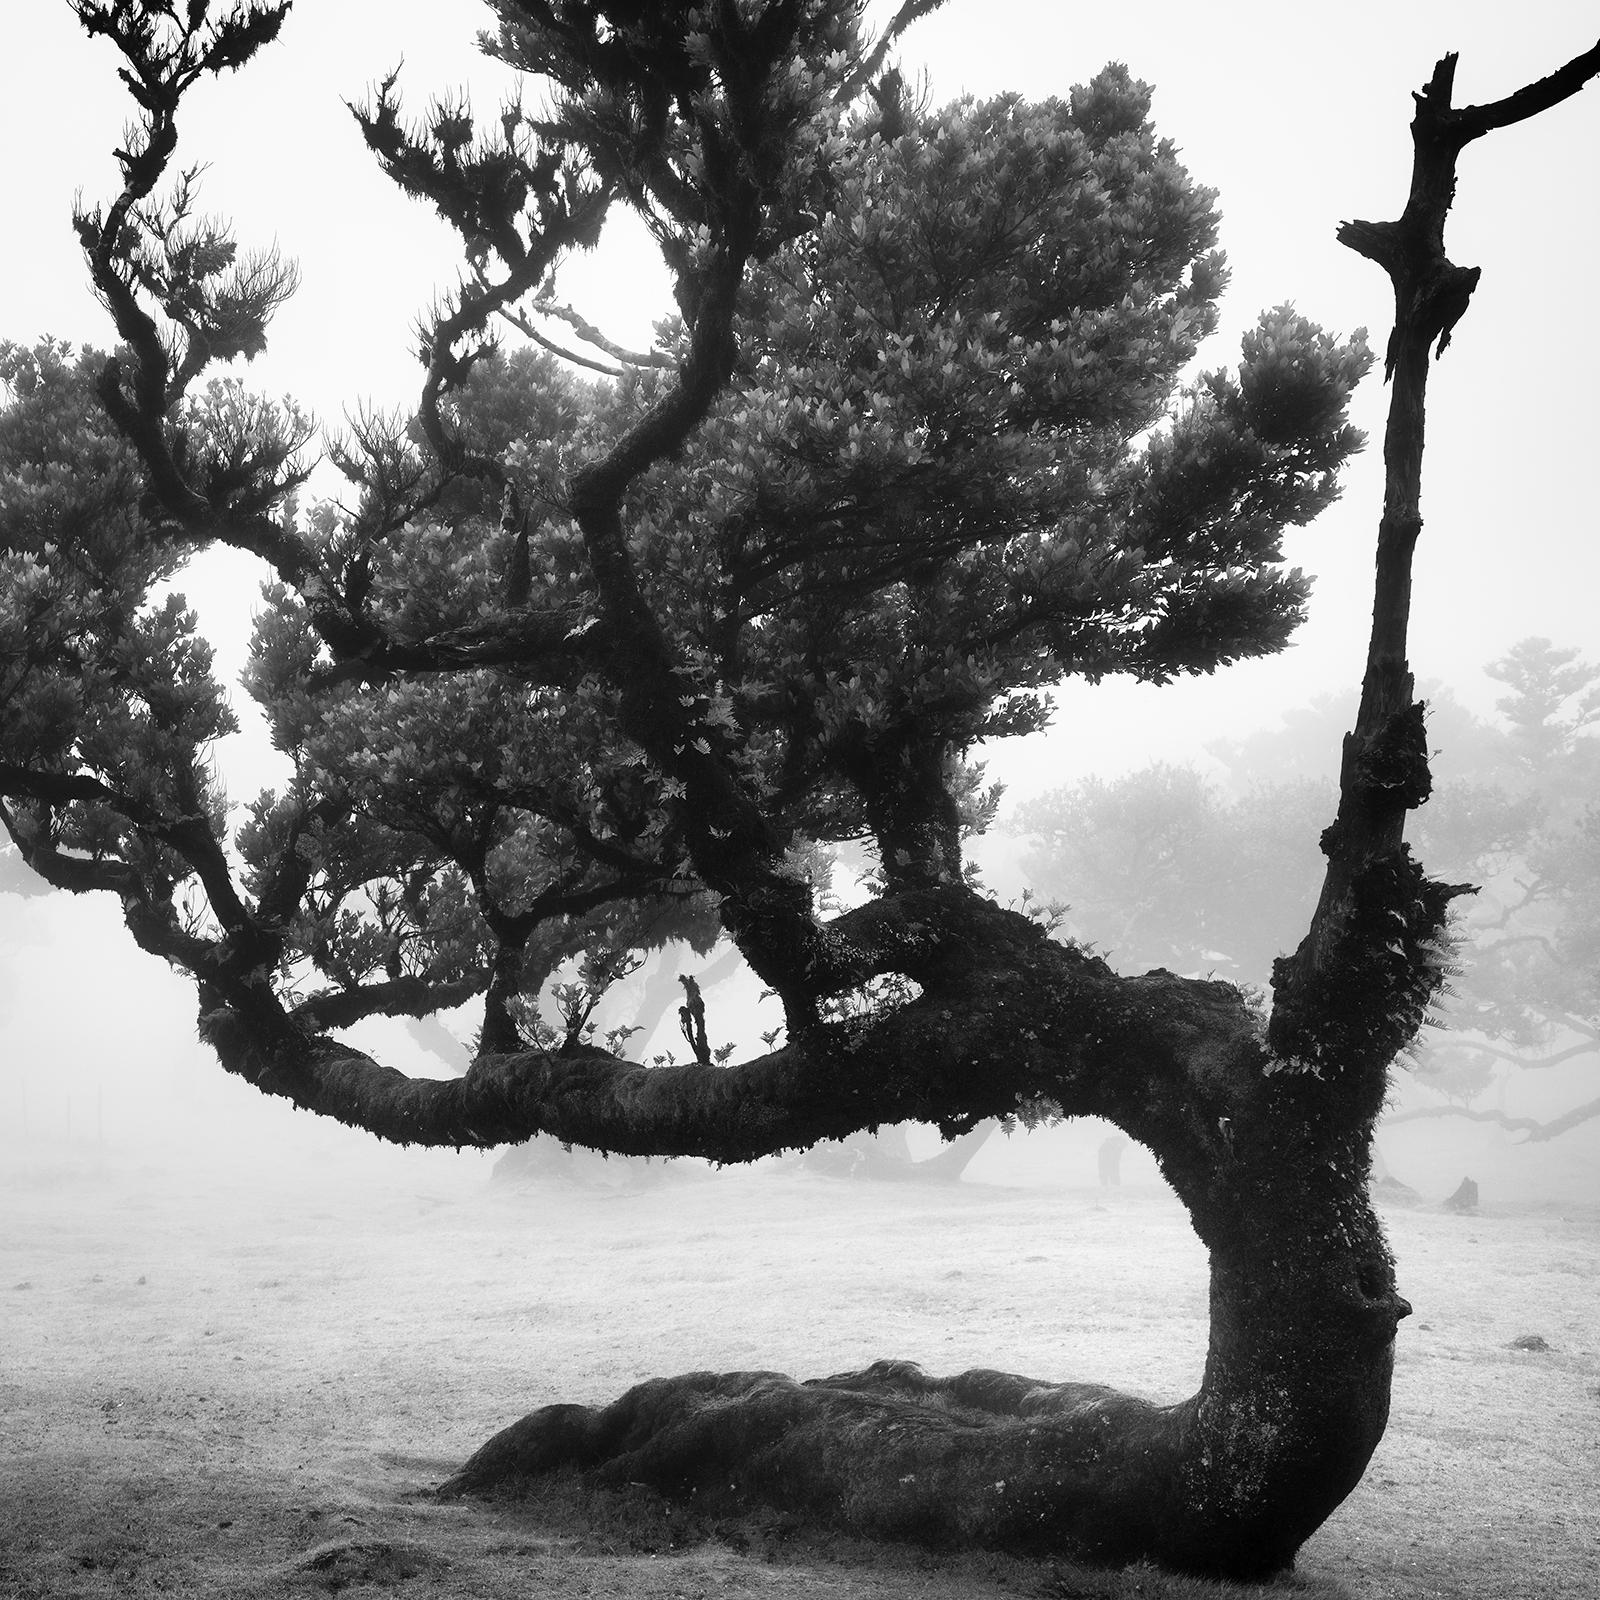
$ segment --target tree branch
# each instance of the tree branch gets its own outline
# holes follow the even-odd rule
[[[1405,817],[1428,798],[1432,786],[1421,705],[1415,702],[1407,649],[1413,551],[1422,527],[1420,497],[1430,350],[1446,348],[1478,282],[1479,269],[1457,267],[1444,253],[1444,228],[1456,194],[1456,160],[1467,139],[1555,104],[1600,70],[1599,47],[1547,79],[1492,106],[1459,113],[1450,106],[1457,57],[1445,55],[1415,102],[1411,185],[1404,212],[1394,223],[1348,222],[1339,228],[1339,240],[1383,267],[1393,284],[1396,308],[1385,368],[1392,385],[1384,444],[1385,498],[1378,533],[1372,628],[1356,726],[1344,742],[1338,814],[1321,841],[1329,864],[1311,928],[1293,957],[1280,959],[1274,970],[1273,1047],[1290,1058],[1325,1048],[1315,1035],[1330,1025],[1370,1063],[1375,1078],[1420,1025],[1447,966],[1442,953],[1449,901],[1470,888],[1425,879],[1404,845]]]
[[[1121,979],[1097,959],[1052,943],[1028,919],[995,910],[1009,930],[1002,950],[981,946],[982,962],[903,1007],[815,1029],[802,1041],[737,1065],[649,1068],[590,1049],[481,1055],[461,1080],[410,1079],[351,1048],[288,1029],[270,1033],[258,1018],[213,989],[200,1026],[224,1066],[269,1093],[397,1142],[463,1146],[518,1142],[542,1133],[593,1149],[632,1154],[675,1154],[738,1162],[903,1120],[934,1121],[951,1137],[1044,1094],[1072,1113],[1105,1115],[1155,1147],[1187,1150],[1207,1163],[1229,1159],[1226,1129],[1244,1125],[1251,1102],[1280,1091],[1260,1072],[1261,1050],[1254,1023],[1233,986],[1156,974]],[[1202,1226],[1208,1207],[1196,1196]]]
[[[1600,1116],[1600,1097],[1574,1108],[1561,1116],[1546,1122],[1526,1117],[1516,1117],[1499,1110],[1478,1110],[1456,1105],[1442,1105],[1414,1108],[1393,1113],[1384,1119],[1385,1126],[1420,1120],[1430,1120],[1451,1117],[1495,1125],[1514,1132],[1525,1132],[1528,1136],[1527,1142],[1545,1142],[1583,1123]]]
[[[559,227],[551,227],[538,237],[525,258],[517,262],[501,281],[493,284],[480,274],[476,295],[463,288],[455,311],[438,319],[427,334],[424,353],[427,370],[419,402],[418,420],[426,439],[446,472],[483,477],[499,486],[505,479],[500,462],[467,451],[446,427],[439,408],[442,395],[464,384],[474,363],[492,347],[487,343],[460,356],[454,347],[469,334],[482,329],[494,315],[507,315],[515,302],[544,280],[559,255],[596,235],[609,203],[609,194],[594,194]]]
[[[1485,1040],[1468,1040],[1468,1048],[1493,1056],[1524,1070],[1542,1070],[1595,1052],[1597,1042],[1600,1042],[1600,1031],[1590,1030],[1590,1037],[1566,1048],[1546,1056],[1531,1058]]]
[[[349,1027],[366,1018],[377,1015],[422,1018],[463,1003],[482,993],[489,983],[486,973],[452,982],[434,982],[415,976],[343,989],[327,990],[311,995],[290,1010],[289,1015],[296,1023],[315,1031]]]
[[[603,624],[597,624],[589,608],[576,603],[565,606],[504,612],[414,640],[397,639],[376,633],[353,653],[337,654],[334,664],[313,669],[308,679],[313,689],[331,687],[343,682],[380,683],[397,674],[434,674],[489,667],[505,668],[523,683],[569,688],[603,657]]]
[[[1544,78],[1522,88],[1496,102],[1461,109],[1455,115],[1456,136],[1462,146],[1488,132],[1529,118],[1551,108],[1579,91],[1600,72],[1600,41],[1593,47]]]
[[[553,341],[536,328],[527,316],[514,308],[500,307],[498,314],[537,345],[562,360],[611,378],[621,378],[625,370],[620,366],[605,363],[577,353]]]
[[[124,921],[139,948],[197,974],[211,971],[218,966],[221,945],[185,931],[179,924],[171,902],[172,884],[124,860],[65,855],[38,839],[0,801],[0,820],[27,865],[51,886],[71,893],[107,892],[117,895],[122,904]]]
[[[0,793],[23,796],[59,805],[81,802],[104,805],[150,837],[176,851],[199,875],[221,920],[239,925],[247,916],[193,785],[192,769],[185,787],[181,770],[172,776],[180,788],[179,801],[191,800],[192,808],[174,818],[89,774],[43,773],[0,761]],[[62,869],[64,863],[77,859],[49,850],[53,868]],[[31,847],[18,839],[19,844],[32,863]]]
[[[647,352],[634,351],[611,340],[597,327],[586,319],[571,306],[557,302],[547,296],[536,297],[535,308],[540,314],[561,320],[574,329],[582,340],[627,366],[665,369],[673,366],[672,358],[659,351]]]
[[[847,103],[856,98],[879,72],[891,48],[915,21],[941,8],[947,0],[903,0],[896,13],[860,64],[845,81],[839,95],[841,102]]]
[[[22,862],[50,887],[74,893],[108,892],[120,895],[140,893],[144,887],[144,879],[133,866],[123,860],[66,855],[34,838],[0,799],[0,822],[15,845]],[[0,794],[5,786],[0,782]]]

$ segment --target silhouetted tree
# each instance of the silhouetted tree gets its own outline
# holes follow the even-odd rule
[[[305,1108],[404,1142],[487,1146],[544,1132],[585,1147],[742,1160],[914,1117],[954,1134],[1041,1101],[1107,1118],[1154,1150],[1211,1254],[1211,1347],[1200,1392],[1177,1406],[984,1371],[936,1380],[901,1362],[804,1385],[768,1374],[662,1379],[601,1408],[547,1407],[488,1443],[446,1487],[456,1492],[559,1466],[726,1500],[764,1499],[885,1534],[1155,1559],[1240,1576],[1279,1569],[1359,1478],[1385,1424],[1400,1296],[1365,1184],[1392,1057],[1412,1038],[1438,985],[1450,887],[1427,878],[1401,840],[1429,774],[1404,641],[1430,346],[1445,343],[1477,277],[1442,254],[1456,155],[1470,140],[1572,93],[1600,66],[1600,50],[1502,103],[1453,109],[1449,57],[1417,101],[1413,191],[1400,221],[1343,228],[1397,285],[1374,639],[1310,933],[1276,968],[1270,1016],[1225,983],[1116,971],[968,885],[961,839],[988,803],[963,756],[976,741],[1040,727],[1045,689],[1065,672],[1161,681],[1279,648],[1301,617],[1307,585],[1281,563],[1280,534],[1325,507],[1357,438],[1344,413],[1368,355],[1280,308],[1245,338],[1242,366],[1182,386],[1223,282],[1212,202],[1148,125],[1149,91],[1115,67],[1060,101],[995,100],[923,110],[884,82],[851,0],[498,0],[493,55],[540,80],[539,114],[509,106],[484,126],[453,101],[408,128],[388,80],[358,118],[386,173],[461,231],[467,274],[422,329],[423,387],[411,432],[364,419],[339,455],[357,487],[351,511],[295,515],[307,425],[206,370],[257,348],[292,275],[195,216],[192,182],[169,179],[183,94],[271,41],[287,7],[77,0],[78,17],[120,50],[135,108],[117,196],[76,223],[119,344],[94,377],[112,485],[67,471],[8,480],[1,613],[0,816],[35,871],[63,887],[116,892],[136,940],[194,976],[204,1036],[226,1069]],[[782,1036],[754,1055],[649,1069],[567,1027],[530,1042],[521,1015],[528,948],[552,922],[613,907],[620,920],[701,892],[783,1009]],[[497,316],[588,339],[541,294],[559,257],[592,244],[613,204],[642,216],[674,277],[679,315],[644,362],[606,349],[610,386],[542,372],[503,448],[470,415]],[[189,613],[144,597],[190,551],[217,541],[254,554],[272,578],[249,679],[295,775],[255,804],[230,850],[224,798],[204,759],[228,714]],[[410,1080],[334,1036],[341,1020],[461,997],[482,994],[480,1051],[459,1079]],[[804,845],[867,839],[882,879],[864,905],[821,917]],[[20,357],[7,427],[35,429],[81,376]]]

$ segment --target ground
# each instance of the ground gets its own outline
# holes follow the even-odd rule
[[[317,1150],[215,1150],[193,1169],[89,1145],[0,1149],[0,1596],[311,1595],[339,1590],[423,1597],[698,1596],[872,1600],[1013,1595],[1193,1598],[1264,1591],[1168,1579],[1145,1568],[1112,1575],[982,1557],[936,1557],[805,1535],[783,1520],[705,1527],[649,1502],[619,1508],[562,1487],[536,1501],[436,1504],[425,1492],[503,1423],[550,1399],[606,1400],[640,1378],[699,1367],[773,1367],[814,1376],[900,1355],[941,1373],[976,1364],[1108,1382],[1174,1399],[1197,1382],[1205,1337],[1204,1259],[1175,1200],[1153,1181],[1100,1192],[1075,1171],[1023,1187],[992,1181],[939,1189],[844,1182],[790,1167],[674,1173],[657,1182],[492,1184],[484,1160],[366,1149],[346,1162],[327,1140]],[[1465,1219],[1429,1206],[1387,1214],[1414,1317],[1402,1325],[1392,1427],[1363,1485],[1305,1550],[1296,1577],[1263,1592],[1325,1600],[1557,1600],[1600,1593],[1600,1517],[1591,1470],[1600,1446],[1600,1208],[1495,1208]],[[1536,1333],[1548,1351],[1509,1348]]]

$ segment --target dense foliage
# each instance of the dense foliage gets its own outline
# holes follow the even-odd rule
[[[193,388],[250,289],[291,277],[191,218],[191,189],[129,209],[105,250],[114,281],[146,296],[166,368],[160,452],[208,501],[204,516],[151,506],[131,449],[99,404],[105,361],[52,346],[7,353],[5,434],[7,823],[45,874],[119,887],[145,945],[199,973],[267,970],[288,1015],[319,1030],[379,1011],[418,1014],[493,989],[484,1040],[498,1049],[538,1041],[535,998],[562,959],[587,951],[595,978],[677,932],[713,938],[687,773],[632,737],[609,646],[593,637],[605,606],[571,508],[575,477],[658,407],[693,339],[683,317],[663,325],[657,350],[598,380],[538,348],[442,353],[500,290],[489,261],[516,277],[570,212],[583,244],[619,137],[579,95],[561,128],[515,121],[481,142],[464,107],[439,108],[422,131],[405,131],[387,85],[361,125],[393,176],[465,228],[473,276],[430,331],[435,372],[418,423],[398,432],[369,417],[335,451],[358,499],[301,506],[311,426],[227,377]],[[1043,726],[1041,688],[1067,673],[1164,679],[1277,648],[1302,614],[1306,584],[1282,564],[1280,536],[1333,498],[1336,468],[1358,442],[1343,407],[1368,358],[1280,308],[1245,341],[1243,365],[1183,383],[1225,283],[1212,202],[1148,125],[1149,91],[1115,67],[1062,102],[966,101],[937,109],[840,101],[848,7],[819,29],[779,95],[794,143],[762,237],[733,322],[738,355],[699,427],[630,487],[627,555],[642,601],[663,627],[685,740],[753,810],[779,869],[824,884],[814,842],[888,839],[886,776],[903,773],[944,816],[935,872],[957,868],[957,827],[982,825],[993,805],[965,758],[975,741]],[[295,771],[291,784],[251,801],[234,835],[205,749],[234,723],[181,598],[151,599],[191,550],[219,538],[256,547],[272,565],[246,682]],[[692,152],[666,149],[630,176],[688,295],[715,254]],[[881,865],[889,882],[930,872],[926,850],[896,834]],[[510,22],[495,50],[522,63],[528,35]],[[493,186],[519,161],[521,209]]]

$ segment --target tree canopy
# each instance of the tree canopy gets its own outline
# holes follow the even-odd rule
[[[428,380],[413,424],[363,417],[334,449],[355,498],[303,506],[312,424],[214,371],[258,347],[293,271],[196,217],[192,179],[155,199],[182,87],[272,31],[271,7],[205,29],[85,5],[83,20],[147,62],[146,136],[123,157],[129,190],[78,224],[126,348],[112,360],[50,346],[7,353],[12,660],[6,739],[12,831],[36,869],[68,886],[115,887],[143,944],[202,978],[209,995],[321,1033],[374,1013],[419,1014],[485,994],[485,1048],[534,1043],[517,1021],[561,957],[592,947],[620,954],[687,929],[760,917],[730,875],[747,870],[807,920],[820,843],[869,840],[890,886],[931,885],[960,875],[959,835],[993,806],[965,758],[976,741],[1043,725],[1041,688],[1069,673],[1163,680],[1278,648],[1302,614],[1308,585],[1282,562],[1281,533],[1326,506],[1356,437],[1344,409],[1369,357],[1284,307],[1263,317],[1237,368],[1183,382],[1225,284],[1213,202],[1148,124],[1149,90],[1115,67],[1061,101],[911,106],[902,87],[853,100],[863,58],[852,7],[816,8],[782,46],[750,36],[772,82],[718,90],[709,34],[666,47],[677,19],[597,77],[604,24],[507,22],[491,51],[564,90],[557,118],[507,113],[486,133],[454,102],[408,129],[389,81],[357,118],[390,177],[461,227],[470,272],[422,331]],[[593,241],[605,205],[636,204],[677,272],[684,313],[604,382],[532,343],[502,351],[484,326],[522,297],[528,322],[557,254]],[[216,540],[254,550],[269,568],[246,684],[295,770],[290,785],[252,800],[232,839],[206,745],[234,725],[193,618],[176,596],[145,606],[190,552]],[[871,971],[801,985],[784,953],[745,951],[802,1020]],[[607,475],[627,474],[627,530],[604,555],[573,512]],[[763,125],[735,172],[713,178],[741,116]],[[706,389],[693,430],[672,421],[690,380]],[[726,295],[715,354],[697,299]],[[649,129],[671,75],[684,113]]]

